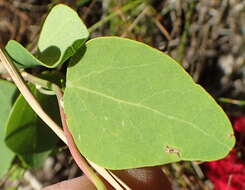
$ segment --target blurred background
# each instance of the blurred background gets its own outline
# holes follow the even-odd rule
[[[203,86],[220,104],[231,118],[242,117],[245,113],[244,105],[245,105],[245,0],[0,0],[0,47],[3,48],[10,39],[15,39],[30,50],[35,49],[38,36],[42,23],[52,6],[59,3],[64,3],[75,9],[89,29],[91,38],[99,36],[119,36],[137,40],[148,44],[170,55],[182,65],[192,76],[195,81]],[[23,189],[28,190],[39,189],[43,186],[81,175],[81,173],[70,157],[67,148],[61,148],[57,153],[47,159],[42,168],[34,170],[27,170],[14,166],[12,171],[6,179],[0,181],[0,189]],[[214,186],[211,179],[207,178],[205,165],[198,163],[182,162],[165,166],[163,169],[171,180],[175,189],[208,190],[212,190]]]

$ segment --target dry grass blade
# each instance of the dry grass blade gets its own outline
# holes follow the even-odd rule
[[[61,140],[65,143],[67,143],[67,141],[65,137],[62,129],[49,117],[37,101],[26,85],[23,79],[14,65],[10,63],[10,62],[1,49],[0,50],[0,60],[12,78],[12,79],[20,91],[23,96],[27,101],[31,107],[44,122],[50,127]]]

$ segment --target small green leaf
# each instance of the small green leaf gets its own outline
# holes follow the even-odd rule
[[[6,136],[5,141],[8,147],[14,152],[29,166],[33,168],[37,168],[41,166],[44,160],[47,156],[47,152],[55,148],[58,140],[57,136],[52,132],[49,128],[37,115],[32,109],[21,94],[17,99],[13,107],[6,126]],[[57,102],[55,96],[49,96],[42,94],[31,84],[31,89],[38,101],[42,106],[45,111],[54,119],[60,124],[59,118],[59,114]]]
[[[39,53],[38,58],[44,62],[48,67],[54,67],[63,62],[73,55],[84,43],[87,39],[89,35],[88,31],[86,27],[78,15],[74,10],[67,6],[62,4],[54,7],[49,14],[46,19],[43,26],[38,43],[38,47]]]
[[[14,155],[9,149],[6,145],[4,141],[5,133],[5,129],[4,127],[11,109],[14,100],[14,96],[16,92],[16,89],[14,85],[8,81],[0,80],[0,106],[0,147],[1,153],[0,166],[0,178],[6,173],[10,166]]]
[[[41,65],[45,66],[45,64],[44,64],[40,61],[34,56],[26,49],[19,43],[18,42],[14,40],[9,40],[7,44],[5,48],[5,49],[10,57],[13,59],[15,63],[17,63],[16,65],[23,68],[27,68],[36,66]]]
[[[10,57],[19,64],[25,68],[40,65],[50,68],[56,67],[64,62],[74,54],[84,43],[87,39],[89,35],[88,31],[86,27],[76,12],[72,9],[65,5],[61,4],[52,8],[45,21],[43,25],[38,43],[38,50],[34,57],[27,49],[26,49],[19,43],[13,40],[9,41],[5,48]]]
[[[231,125],[227,117],[223,111],[208,93],[200,86],[194,83],[191,77],[171,58],[165,54],[140,42],[114,37],[104,37],[91,40],[86,43],[86,49],[80,60],[75,58],[68,69],[64,101],[65,110],[69,127],[80,151],[86,158],[106,168],[113,169],[123,169],[159,165],[182,160],[195,160],[208,161],[222,158],[228,154],[235,142]]]

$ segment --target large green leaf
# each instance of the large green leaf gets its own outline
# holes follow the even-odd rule
[[[88,159],[106,168],[113,169],[120,169],[159,165],[182,160],[196,160],[207,161],[219,159],[225,156],[234,145],[235,140],[230,122],[223,111],[206,91],[200,86],[194,83],[191,77],[173,59],[159,51],[139,42],[115,37],[103,37],[88,41],[85,50],[79,54],[84,54],[80,60],[78,55],[73,61],[68,69],[66,86],[64,98],[65,111],[68,119],[68,124],[80,152]]]
[[[20,157],[25,163],[31,167],[36,168],[41,166],[44,160],[53,148],[55,148],[58,138],[49,128],[37,115],[32,109],[21,94],[17,99],[12,109],[6,125],[6,136],[5,140],[8,147]],[[57,102],[55,96],[49,96],[42,94],[31,84],[31,89],[33,93],[44,109],[52,118],[59,122],[59,114]]]
[[[6,173],[9,168],[14,155],[9,149],[6,145],[4,141],[5,133],[5,129],[4,127],[11,109],[13,101],[14,101],[14,97],[16,90],[15,86],[11,83],[7,81],[1,80],[0,81],[0,150],[1,154],[0,163],[0,178]]]
[[[5,48],[10,57],[18,63],[24,67],[30,67],[38,65],[42,65],[50,68],[54,68],[65,61],[73,55],[84,43],[87,39],[89,35],[88,31],[86,27],[76,12],[72,9],[65,5],[61,4],[52,8],[45,21],[43,25],[38,43],[38,50],[35,57],[19,43],[13,40],[9,41]]]

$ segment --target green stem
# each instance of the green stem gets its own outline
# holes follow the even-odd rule
[[[245,104],[245,100],[239,100],[228,98],[219,98],[219,101],[223,103],[228,103],[237,105],[242,106],[244,106]]]
[[[107,16],[106,16],[101,20],[90,27],[88,30],[90,33],[107,22],[118,15],[123,12],[126,12],[131,9],[138,5],[140,3],[144,1],[145,0],[136,0],[132,2],[128,4],[127,4],[120,9],[120,10],[113,12]]]
[[[35,76],[23,71],[24,72],[21,72],[22,77],[27,81],[32,83],[37,86],[41,86],[41,87],[55,92],[55,88],[59,85],[57,85],[47,80],[43,79],[40,78]]]
[[[185,21],[184,30],[181,36],[180,43],[178,47],[178,59],[177,57],[178,62],[182,62],[183,58],[185,54],[186,44],[187,46],[188,35],[189,29],[191,25],[191,19],[196,2],[195,0],[194,0],[188,4],[188,8],[187,12],[185,16],[186,17]]]

